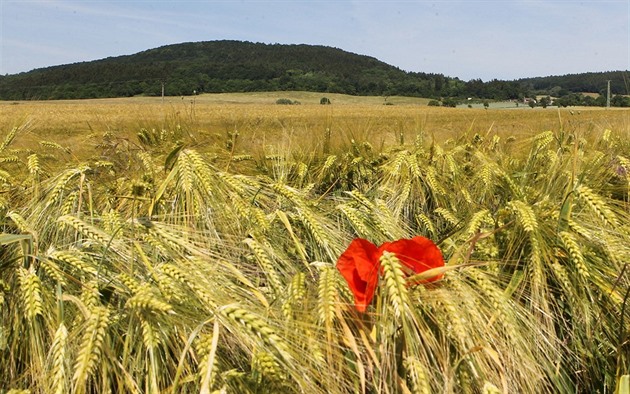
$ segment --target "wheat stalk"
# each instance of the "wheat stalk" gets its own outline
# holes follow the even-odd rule
[[[337,300],[337,296],[336,283],[334,279],[335,272],[332,267],[326,266],[320,269],[320,274],[318,284],[318,297],[317,312],[319,321],[328,331],[332,329],[332,324],[335,317],[335,312]]]
[[[48,195],[48,201],[53,204],[61,200],[62,195],[67,185],[71,179],[81,174],[87,168],[75,168],[71,169],[68,169],[58,176],[54,186],[51,191]]]
[[[154,351],[160,345],[160,341],[158,337],[155,329],[152,325],[150,321],[141,316],[140,318],[142,331],[142,337],[144,346],[151,351]]]
[[[76,217],[69,215],[63,215],[58,218],[57,221],[65,225],[67,225],[73,228],[78,232],[90,239],[97,241],[104,245],[108,244],[111,238],[108,234]]]
[[[133,309],[138,309],[148,311],[150,311],[161,314],[173,313],[173,309],[171,305],[165,301],[161,299],[148,288],[141,288],[139,292],[127,300],[125,307]]]
[[[405,279],[405,275],[400,262],[394,253],[384,252],[380,259],[381,267],[383,271],[383,286],[387,299],[391,304],[394,310],[395,316],[400,319],[406,312],[410,304],[410,301]]]
[[[412,394],[427,394],[431,393],[430,386],[427,380],[427,376],[425,372],[426,367],[422,365],[418,359],[412,356],[407,356],[403,362],[408,378],[411,382]]]
[[[435,213],[442,217],[449,225],[454,226],[459,222],[458,220],[453,213],[449,210],[445,208],[441,207],[434,209],[434,213]]]
[[[20,267],[17,271],[20,287],[20,296],[24,305],[26,316],[29,321],[34,321],[37,316],[41,316],[43,313],[43,309],[42,288],[41,281],[35,272],[33,268],[27,270],[27,269]]]
[[[482,225],[487,222],[491,222],[491,218],[490,213],[488,209],[482,209],[482,210],[475,212],[470,219],[465,233],[467,237],[473,237],[476,233],[480,231]]]
[[[294,275],[290,283],[286,292],[287,296],[282,305],[282,310],[284,317],[290,320],[294,318],[294,313],[300,305],[306,296],[306,289],[305,285],[306,275],[301,272]]]
[[[288,352],[288,347],[281,337],[277,335],[275,331],[261,318],[255,314],[248,311],[236,305],[229,305],[221,308],[221,314],[231,320],[237,323],[246,329],[250,333],[259,338],[279,355],[287,361],[291,359],[291,358]]]
[[[209,335],[200,339],[200,344],[199,348],[202,359],[200,362],[199,374],[201,379],[201,383],[200,394],[205,394],[209,393],[209,389],[217,379],[214,377],[218,375],[215,371],[218,367],[218,359],[217,350],[219,338],[220,328],[219,322],[215,318],[215,322],[211,338]]]
[[[13,141],[16,136],[17,132],[19,128],[17,127],[13,127],[11,131],[6,135],[4,140],[0,144],[0,153],[4,151]]]
[[[284,287],[279,277],[275,266],[265,248],[252,238],[247,238],[244,242],[254,253],[257,261],[262,269],[263,274],[267,277],[270,285],[275,294],[279,295],[281,291]]]
[[[67,282],[62,270],[55,262],[49,259],[41,259],[40,262],[40,266],[46,275],[54,279],[57,283],[63,287],[67,285]]]
[[[437,234],[435,227],[430,219],[423,213],[419,213],[416,215],[416,219],[421,226],[428,232],[426,233],[430,233],[432,237],[436,236]]]
[[[75,362],[73,379],[75,392],[82,393],[86,391],[88,377],[97,369],[103,350],[107,328],[110,321],[110,311],[105,307],[97,306],[90,309],[90,315],[87,321],[80,341],[80,345],[77,357]]]
[[[508,203],[507,206],[510,209],[516,214],[518,220],[522,227],[526,232],[531,233],[537,231],[538,227],[538,222],[535,214],[533,210],[529,205],[522,201],[516,200]]]
[[[574,236],[570,233],[562,230],[559,234],[560,238],[565,249],[569,254],[578,272],[583,278],[588,279],[590,275],[588,268],[586,264],[580,248]]]
[[[617,217],[607,205],[601,197],[595,193],[592,189],[585,185],[580,185],[575,188],[575,191],[579,199],[585,202],[602,221],[613,227],[617,227],[618,225]]]
[[[83,306],[89,309],[89,308],[98,307],[101,303],[101,294],[99,290],[99,281],[96,279],[91,279],[83,284],[83,288],[80,296],[80,300]]]
[[[54,336],[50,350],[51,366],[51,377],[49,381],[49,392],[57,394],[63,394],[69,391],[67,364],[67,352],[68,330],[62,322],[58,328]]]
[[[94,266],[94,264],[89,257],[79,251],[75,250],[69,250],[67,251],[51,251],[48,255],[49,258],[69,265],[77,270],[83,274],[97,275],[97,270]]]

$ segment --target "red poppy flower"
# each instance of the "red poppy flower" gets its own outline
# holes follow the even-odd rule
[[[401,263],[406,274],[411,275],[422,273],[430,269],[444,266],[444,261],[441,252],[432,241],[423,237],[417,236],[411,239],[402,239],[392,242],[387,242],[377,248],[374,244],[364,239],[358,238],[353,240],[337,261],[337,268],[345,279],[354,295],[356,309],[360,312],[364,312],[374,296],[378,281],[378,276],[380,269],[380,258],[385,251],[394,253]],[[441,279],[442,273],[430,278],[421,280],[415,283],[428,283]]]
[[[380,256],[377,247],[369,241],[359,238],[355,238],[350,244],[344,253],[339,257],[337,264],[337,268],[345,279],[354,295],[356,308],[360,312],[364,312],[371,301],[374,295],[378,281],[379,261]]]

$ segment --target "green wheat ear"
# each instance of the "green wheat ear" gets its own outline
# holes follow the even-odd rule
[[[43,308],[42,287],[40,278],[38,277],[33,269],[18,268],[18,277],[20,285],[20,294],[26,313],[26,317],[33,322],[37,316],[41,316],[43,313]]]
[[[67,363],[67,353],[68,331],[64,324],[61,323],[55,334],[49,356],[52,362],[50,383],[51,387],[49,388],[50,392],[57,394],[62,394],[69,391],[69,373]]]
[[[404,314],[406,314],[410,305],[410,301],[404,273],[402,269],[401,264],[397,257],[393,254],[388,252],[384,252],[380,260],[383,271],[383,285],[385,289],[386,298],[390,301],[397,318],[402,318]]]
[[[577,195],[580,200],[585,202],[590,209],[605,223],[613,227],[617,227],[618,225],[617,217],[605,202],[603,198],[594,192],[592,189],[585,185],[579,185],[575,190]]]
[[[81,338],[80,343],[79,351],[75,362],[73,379],[75,390],[81,393],[85,392],[87,388],[87,381],[90,376],[98,366],[99,361],[101,360],[107,327],[109,323],[110,312],[107,308],[97,306],[92,309],[86,323],[85,329]]]

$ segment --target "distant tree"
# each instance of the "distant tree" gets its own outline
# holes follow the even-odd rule
[[[320,104],[323,105],[330,105],[331,103],[330,99],[329,99],[326,97],[322,97],[320,100]]]
[[[437,100],[430,100],[427,105],[430,106],[439,106],[442,104]]]
[[[447,107],[452,107],[452,108],[456,107],[459,102],[458,101],[456,98],[448,97],[442,101],[442,106]]]
[[[591,96],[586,96],[583,98],[582,105],[589,106],[594,106],[596,105],[595,100],[595,98]]]
[[[536,102],[533,100],[529,100],[528,104],[530,108],[534,108],[536,106]]]
[[[548,96],[547,96],[540,99],[540,107],[541,105],[544,109],[545,108],[551,104],[551,98]]]
[[[598,106],[604,107],[606,104],[606,96],[602,94],[600,94],[595,100],[595,105]]]
[[[486,100],[484,100],[483,105],[485,109],[488,109],[489,107],[489,102]]]
[[[618,107],[630,107],[630,97],[626,97],[621,95],[616,95],[611,98],[611,106]]]
[[[285,98],[280,98],[276,100],[276,104],[283,105],[298,105],[301,103],[298,101]]]
[[[441,75],[436,75],[433,80],[434,84],[434,88],[435,92],[439,94],[441,91],[443,87],[445,80],[445,78]]]

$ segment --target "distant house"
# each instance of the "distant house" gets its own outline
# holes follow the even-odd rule
[[[531,102],[536,103],[537,103],[537,100],[534,98],[525,97],[523,100],[523,103],[527,104]]]

